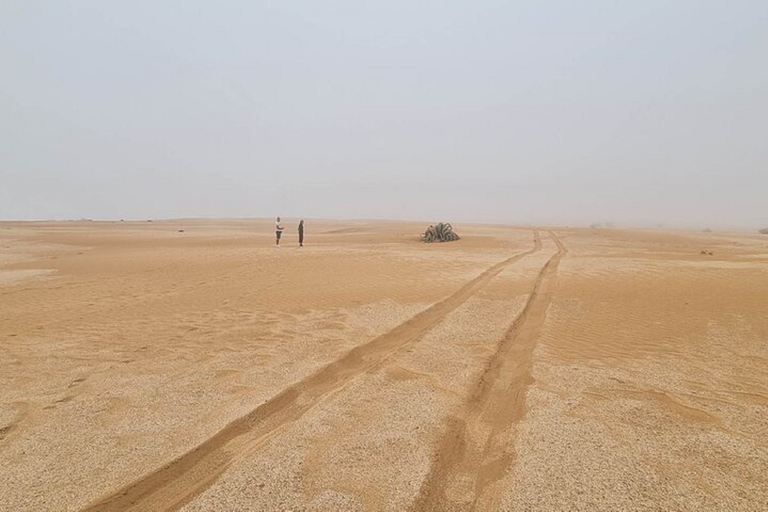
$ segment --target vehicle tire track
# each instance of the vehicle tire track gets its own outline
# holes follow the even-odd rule
[[[246,415],[235,420],[211,437],[166,465],[88,506],[85,511],[148,510],[166,510],[180,507],[212,485],[238,455],[260,444],[284,426],[298,419],[325,397],[338,391],[356,377],[376,366],[405,345],[418,339],[440,322],[445,316],[460,306],[486,284],[510,265],[524,257],[541,250],[542,245],[539,233],[534,231],[534,248],[518,254],[492,266],[445,299],[436,303],[393,329],[364,344],[352,349],[339,359],[323,367],[313,374],[287,388]]]
[[[531,374],[534,349],[554,291],[558,266],[568,250],[551,231],[550,236],[557,246],[557,251],[546,263],[537,276],[533,289],[524,307],[501,340],[483,372],[473,386],[471,394],[456,415],[448,420],[447,431],[437,445],[436,458],[411,509],[419,511],[471,510],[475,508],[497,510],[498,496],[488,496],[492,484],[504,476],[515,459],[514,443],[517,425],[524,416],[527,388],[532,381]]]

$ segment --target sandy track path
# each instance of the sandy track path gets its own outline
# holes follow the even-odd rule
[[[459,307],[490,281],[508,267],[527,255],[540,251],[542,246],[538,230],[534,235],[534,247],[494,265],[445,299],[435,304],[393,329],[350,351],[344,356],[283,391],[245,415],[232,422],[223,429],[193,449],[183,454],[170,463],[110,495],[99,500],[84,510],[91,511],[136,510],[162,510],[178,508],[210,486],[232,462],[238,454],[247,453],[257,448],[287,425],[300,418],[325,397],[339,390],[356,377],[379,365],[398,350],[422,337],[450,313]]]
[[[550,236],[557,246],[557,251],[546,263],[538,274],[532,291],[523,309],[499,343],[485,370],[478,378],[469,397],[449,422],[447,431],[437,445],[436,459],[413,506],[412,510],[460,510],[475,509],[496,510],[501,497],[492,485],[504,476],[513,462],[516,426],[525,414],[526,391],[531,381],[532,360],[539,332],[545,320],[556,282],[558,267],[567,250],[557,237],[550,231]]]

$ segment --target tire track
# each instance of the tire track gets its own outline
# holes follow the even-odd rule
[[[353,379],[378,365],[403,346],[420,338],[451,312],[460,306],[481,288],[510,265],[530,254],[540,251],[542,246],[539,231],[534,231],[534,248],[495,264],[447,298],[435,304],[393,329],[351,350],[345,355],[283,391],[244,416],[233,421],[217,433],[163,467],[95,502],[84,510],[91,512],[125,510],[166,510],[180,507],[212,485],[238,455],[256,447],[286,425],[298,419],[325,397],[338,391]]]
[[[471,394],[458,413],[449,419],[447,431],[437,445],[435,461],[412,508],[417,511],[473,510],[478,509],[497,510],[499,496],[492,495],[491,485],[505,476],[515,457],[514,445],[516,426],[524,416],[527,388],[532,381],[531,372],[534,349],[554,291],[558,265],[568,251],[551,231],[550,236],[557,246],[557,251],[546,263],[537,276],[533,289],[523,309],[499,343],[485,370],[474,385]]]

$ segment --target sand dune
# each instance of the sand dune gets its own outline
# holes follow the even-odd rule
[[[5,510],[675,510],[765,510],[768,490],[768,243],[760,235],[627,230],[552,230],[495,226],[461,226],[462,241],[449,244],[421,245],[418,223],[307,221],[306,247],[298,248],[295,233],[288,231],[280,248],[274,247],[271,221],[187,221],[142,222],[0,223],[0,509]]]

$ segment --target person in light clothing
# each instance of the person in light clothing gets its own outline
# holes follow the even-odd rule
[[[280,245],[281,236],[284,229],[284,228],[281,224],[281,218],[277,216],[275,225],[276,239],[276,246]]]

